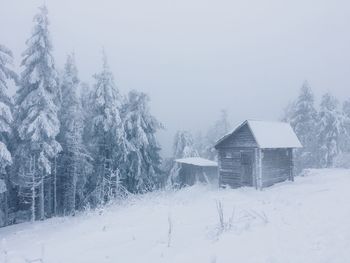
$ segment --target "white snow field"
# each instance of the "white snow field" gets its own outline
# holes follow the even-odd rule
[[[190,263],[275,262],[281,263],[292,262],[350,262],[350,170],[312,170],[306,177],[297,177],[295,182],[285,182],[259,192],[252,188],[221,190],[198,185],[175,192],[158,192],[130,198],[122,204],[116,204],[100,211],[87,212],[71,218],[57,218],[41,222],[23,224],[0,229],[0,237],[3,241],[0,256],[0,262],[15,263],[22,263],[41,257],[45,263],[64,263],[143,262],[158,263],[163,262]],[[218,214],[216,205],[220,201],[224,211],[224,230],[220,231]],[[172,227],[169,236],[169,217]]]

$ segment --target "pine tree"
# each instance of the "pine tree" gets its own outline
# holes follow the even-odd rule
[[[298,170],[305,168],[317,167],[318,164],[316,159],[318,150],[316,133],[317,125],[317,112],[314,106],[314,96],[310,87],[307,82],[304,82],[297,100],[293,103],[293,107],[290,108],[289,121],[291,125],[296,133],[303,146],[304,147],[296,152],[296,166]]]
[[[18,134],[18,143],[16,151],[17,172],[22,195],[31,204],[32,216],[32,220],[35,220],[36,201],[36,197],[39,197],[38,209],[39,213],[38,218],[44,219],[45,215],[45,185],[51,188],[51,181],[49,176],[52,172],[52,166],[51,162],[61,150],[60,144],[56,141],[56,137],[59,131],[60,125],[57,114],[59,107],[60,94],[57,74],[52,53],[52,47],[48,27],[49,23],[48,18],[48,11],[46,6],[42,6],[39,13],[34,18],[35,25],[31,36],[26,42],[27,48],[22,55],[23,59],[21,65],[23,69],[21,76],[21,84],[16,96],[16,105],[17,109],[16,122],[16,126]],[[48,200],[51,200],[51,196],[48,196]]]
[[[209,159],[214,160],[216,157],[216,152],[214,148],[215,143],[223,136],[229,132],[231,128],[231,126],[228,119],[228,114],[226,110],[222,110],[220,119],[216,121],[214,125],[208,130],[206,137],[206,153],[205,157]]]
[[[341,151],[340,141],[342,135],[345,131],[344,118],[342,114],[338,109],[339,105],[339,101],[334,97],[331,94],[327,93],[322,98],[319,115],[318,135],[319,143],[321,147],[320,154],[320,159],[319,157],[321,167],[332,167],[334,159]]]
[[[128,145],[121,116],[121,108],[123,104],[123,98],[115,84],[113,75],[108,66],[106,55],[103,52],[103,67],[102,71],[94,76],[96,81],[93,90],[91,99],[92,107],[90,122],[89,136],[91,143],[91,149],[93,152],[95,177],[91,178],[90,187],[94,192],[95,202],[100,203],[108,201],[116,195],[116,190],[120,175],[121,166],[125,162],[127,155]]]
[[[193,157],[198,157],[199,155],[198,151],[195,149],[193,137],[191,133],[187,131],[178,131],[175,136],[174,141],[173,151],[173,156],[175,159]]]
[[[128,142],[129,140],[131,146],[125,171],[127,176],[127,189],[131,192],[144,192],[152,190],[158,186],[161,182],[162,172],[160,168],[161,162],[161,158],[159,154],[160,147],[156,139],[156,132],[163,127],[158,120],[150,114],[150,110],[148,104],[149,99],[146,94],[135,91],[131,91],[129,94],[127,103],[124,110],[125,114],[125,126]]]
[[[60,132],[57,138],[58,142],[62,145],[62,151],[58,159],[58,166],[59,176],[58,180],[59,184],[60,209],[63,214],[74,214],[77,203],[76,199],[78,186],[77,187],[78,180],[80,183],[80,187],[84,187],[87,178],[80,178],[84,175],[81,168],[87,165],[87,159],[88,155],[82,141],[83,127],[83,114],[81,104],[78,93],[79,84],[78,71],[76,67],[74,54],[68,56],[64,69],[63,79],[61,84],[62,98],[62,106],[60,110],[59,115],[61,126]]]
[[[294,114],[295,106],[295,101],[291,101],[293,102],[289,102],[285,108],[283,109],[282,116],[280,119],[281,121],[289,123],[291,122],[292,115]]]
[[[343,152],[350,153],[350,99],[346,99],[348,100],[344,101],[342,110],[343,110],[344,121],[345,131],[343,135],[342,140],[341,146]]]
[[[12,127],[13,121],[12,110],[13,104],[11,98],[7,94],[8,84],[7,86],[7,81],[11,79],[17,81],[17,77],[16,73],[12,70],[13,64],[13,54],[9,49],[2,45],[0,45],[0,184],[0,188],[5,188],[7,188],[6,185],[9,185],[9,178],[6,169],[8,166],[12,164],[12,156],[8,148],[10,137],[12,133]],[[3,212],[4,216],[4,224],[8,223],[7,222],[7,210],[8,205],[6,199],[5,201],[6,211]],[[5,196],[7,200],[7,197],[8,193],[6,192]],[[2,193],[1,189],[0,190],[0,194]],[[1,217],[0,220],[1,223]]]
[[[187,158],[192,157],[199,157],[199,154],[194,144],[194,141],[191,133],[187,131],[178,131],[175,136],[174,140],[173,149],[173,164],[171,169],[169,172],[169,176],[167,182],[167,187],[175,186],[175,187],[179,184],[178,177],[181,166],[177,163],[176,164],[175,159]]]
[[[13,66],[13,55],[11,51],[4,46],[0,44],[0,173],[3,174],[5,173],[5,169],[8,165],[12,164],[12,157],[10,152],[7,146],[9,142],[9,137],[12,132],[12,124],[13,120],[12,111],[13,104],[11,98],[7,95],[7,91],[8,87],[7,82],[10,79],[17,81],[17,76],[15,72],[11,69]],[[1,174],[0,177],[1,180]]]

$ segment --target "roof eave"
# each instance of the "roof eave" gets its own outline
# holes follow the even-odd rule
[[[228,138],[231,136],[247,123],[248,123],[248,120],[246,120],[238,126],[230,133],[225,135],[220,139],[217,141],[214,147],[216,149],[218,149],[218,146]]]

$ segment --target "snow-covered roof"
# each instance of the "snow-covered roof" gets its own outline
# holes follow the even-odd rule
[[[198,157],[189,157],[191,158],[176,159],[175,161],[178,163],[190,164],[191,165],[205,167],[216,167],[218,166],[217,162],[216,162],[206,159]]]
[[[6,190],[6,185],[4,180],[0,179],[0,194],[5,193],[7,189]]]
[[[219,140],[216,145],[217,145],[233,134],[237,131],[242,127],[247,124],[250,129],[259,148],[301,148],[302,145],[296,135],[289,123],[283,122],[260,121],[254,120],[247,120],[240,125],[232,132]]]

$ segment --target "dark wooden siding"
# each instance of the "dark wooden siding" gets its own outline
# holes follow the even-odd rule
[[[279,182],[281,182],[291,178],[292,174],[292,149],[263,149],[262,168],[262,186],[267,187]]]
[[[2,227],[6,225],[7,218],[6,211],[7,206],[6,201],[7,203],[6,196],[6,192],[4,193],[0,193],[0,227]]]
[[[183,186],[189,186],[194,185],[197,181],[205,183],[209,180],[209,182],[213,184],[217,184],[218,178],[218,168],[216,167],[200,167],[188,164],[181,164],[181,168],[179,172],[180,185]],[[205,173],[206,179],[204,176]]]
[[[238,131],[231,135],[223,141],[217,146],[218,149],[223,148],[243,147],[257,147],[257,144],[247,124],[243,126],[238,130]]]
[[[220,186],[229,186],[233,188],[242,187],[241,175],[242,171],[241,160],[241,151],[250,151],[254,155],[254,148],[246,148],[240,147],[238,148],[225,148],[227,149],[222,148],[218,150],[219,158],[219,182]]]

